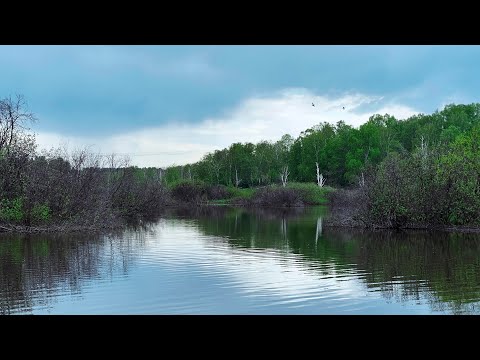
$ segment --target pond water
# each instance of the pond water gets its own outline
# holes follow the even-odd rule
[[[259,209],[251,210],[214,206],[196,209],[171,209],[156,221],[130,227],[127,231],[106,235],[0,235],[0,314],[476,314],[480,313],[480,236],[472,234],[414,232],[369,232],[328,227],[327,209],[320,207],[289,210]]]

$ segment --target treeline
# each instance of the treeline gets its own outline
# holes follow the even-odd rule
[[[364,181],[365,171],[371,167],[376,168],[390,153],[408,154],[423,146],[427,146],[430,150],[448,147],[461,135],[470,132],[476,124],[480,124],[479,103],[468,105],[448,105],[442,110],[429,115],[421,114],[402,120],[388,114],[371,116],[366,123],[357,128],[350,126],[341,121],[334,125],[325,122],[304,131],[295,139],[287,134],[276,142],[264,141],[257,143],[234,143],[230,147],[207,154],[199,162],[182,166],[174,166],[167,168],[165,182],[170,184],[183,180],[200,181],[209,184],[219,184],[230,186],[248,187],[282,183],[282,179],[288,174],[287,181],[302,182],[318,182],[317,173],[323,177],[327,185],[338,187],[350,186]]]

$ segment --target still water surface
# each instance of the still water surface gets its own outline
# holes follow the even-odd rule
[[[235,209],[224,207],[211,207],[197,210],[172,210],[156,222],[134,227],[121,233],[101,236],[0,235],[0,314],[478,314],[480,302],[480,236],[471,234],[367,232],[329,228],[326,209],[320,207],[289,211]]]

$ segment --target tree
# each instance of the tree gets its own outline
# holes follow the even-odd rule
[[[36,120],[35,116],[27,110],[27,105],[23,95],[16,95],[15,98],[10,97],[0,100],[0,198],[4,197],[12,199],[21,195],[22,190],[24,186],[24,176],[28,162],[34,155],[36,147],[34,136],[28,133],[28,124]]]
[[[293,138],[288,134],[284,134],[281,139],[274,144],[274,148],[275,156],[274,161],[275,167],[280,173],[280,178],[283,186],[285,187],[288,181],[288,177],[290,174],[288,165],[289,155],[290,150],[293,144]]]
[[[27,111],[27,104],[23,96],[17,94],[15,98],[10,97],[0,100],[0,152],[4,151],[8,154],[14,145],[21,141],[21,137],[25,135],[25,131],[29,130],[28,123],[34,122],[36,119],[33,113]]]

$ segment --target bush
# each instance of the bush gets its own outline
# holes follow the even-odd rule
[[[319,187],[316,183],[302,183],[292,182],[287,184],[287,188],[296,190],[300,192],[302,199],[306,204],[313,205],[320,205],[328,203],[328,194],[335,190],[331,187],[327,186],[323,187]]]
[[[304,205],[304,201],[302,200],[302,196],[301,191],[295,189],[279,187],[266,187],[260,189],[256,192],[255,197],[251,200],[252,205],[262,206],[283,207],[298,207]]]
[[[185,182],[178,184],[172,188],[171,193],[174,200],[185,203],[199,203],[207,200],[207,192],[204,186],[203,186],[189,182]]]
[[[233,196],[227,187],[223,185],[213,185],[215,186],[210,186],[206,187],[206,194],[208,199],[211,200],[218,200],[230,198]]]
[[[19,197],[12,200],[3,199],[0,203],[0,220],[7,221],[20,222],[24,219],[23,204],[23,198]]]
[[[38,204],[33,207],[31,213],[32,219],[35,223],[36,222],[44,223],[49,221],[51,217],[51,211],[47,204],[39,205]]]
[[[241,188],[229,187],[227,188],[230,194],[230,198],[241,199],[247,200],[252,198],[255,194],[256,190],[252,188]]]

